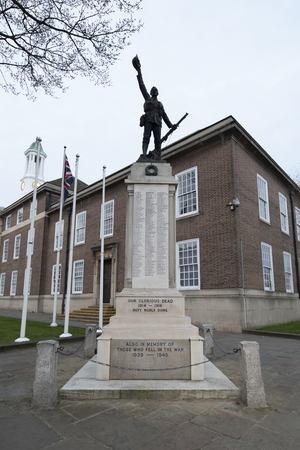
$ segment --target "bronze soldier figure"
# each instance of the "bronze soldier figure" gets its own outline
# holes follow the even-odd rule
[[[144,131],[142,144],[143,158],[151,158],[157,160],[161,160],[161,138],[162,118],[170,129],[174,130],[177,128],[177,124],[172,124],[165,111],[162,103],[157,98],[159,93],[156,87],[151,88],[150,95],[148,92],[143,81],[141,70],[141,64],[137,55],[132,61],[134,68],[138,71],[137,77],[138,83],[142,94],[145,100],[144,107],[144,114],[140,120],[140,126],[144,126]],[[147,155],[148,146],[150,141],[151,134],[153,132],[155,149],[150,155]]]

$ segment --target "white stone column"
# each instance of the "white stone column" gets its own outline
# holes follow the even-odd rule
[[[97,358],[98,363],[97,364],[96,375],[96,379],[106,381],[110,379],[109,377],[110,371],[110,367],[99,363],[110,364],[110,353],[111,339],[109,338],[105,338],[101,337],[97,339],[97,354],[101,356]]]
[[[133,235],[132,231],[133,227],[134,202],[134,185],[130,183],[127,187],[128,195],[127,205],[126,220],[125,248],[125,277],[124,288],[132,288],[132,263],[133,241]]]
[[[169,185],[169,288],[176,288],[176,231],[175,204],[176,200],[175,198],[176,186],[174,185]]]
[[[191,380],[200,381],[200,380],[204,380],[204,364],[198,364],[199,363],[203,362],[203,340],[204,339],[199,336],[198,337],[190,338],[191,344]],[[197,364],[197,365],[193,366],[193,364]]]

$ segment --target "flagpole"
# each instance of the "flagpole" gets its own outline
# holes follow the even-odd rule
[[[27,315],[28,299],[29,282],[30,278],[31,260],[32,255],[33,251],[34,237],[34,226],[36,205],[37,191],[37,184],[38,180],[39,168],[40,148],[42,139],[37,137],[36,140],[37,144],[37,153],[35,169],[35,178],[33,196],[32,207],[32,211],[30,224],[29,237],[27,247],[27,263],[25,275],[24,286],[24,294],[22,314],[21,322],[20,337],[15,340],[15,342],[26,342],[30,340],[25,336]]]
[[[102,194],[101,217],[100,234],[101,242],[100,265],[100,282],[99,286],[100,290],[99,303],[99,327],[101,331],[103,328],[103,281],[104,275],[103,277],[104,269],[104,216],[105,194],[105,178],[106,166],[103,166],[103,171],[102,190]]]
[[[79,159],[80,155],[76,154],[75,170],[74,193],[73,197],[72,220],[71,225],[70,248],[69,256],[68,271],[68,279],[67,290],[66,303],[65,316],[64,329],[64,333],[59,336],[62,337],[70,337],[73,335],[68,332],[69,326],[70,299],[71,287],[73,267],[72,268],[73,262],[73,258],[74,236],[75,221],[76,213],[76,207],[77,185],[78,171]]]
[[[58,232],[58,242],[56,262],[56,266],[55,287],[53,305],[53,315],[52,322],[50,326],[53,327],[59,326],[56,322],[57,305],[58,289],[59,271],[60,253],[61,245],[62,223],[62,214],[64,199],[64,182],[65,166],[66,150],[66,146],[64,146],[63,158],[62,171],[61,190],[60,203],[59,218],[57,234]]]

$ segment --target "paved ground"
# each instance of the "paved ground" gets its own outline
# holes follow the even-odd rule
[[[45,450],[102,450],[106,449],[121,450],[230,450],[300,450],[300,341],[295,339],[215,332],[214,336],[220,347],[226,351],[231,351],[240,341],[247,340],[257,341],[260,345],[262,370],[269,409],[257,410],[245,408],[238,399],[230,400],[218,400],[204,399],[191,401],[135,400],[100,400],[78,401],[62,400],[53,410],[39,410],[31,407],[32,388],[34,379],[36,352],[35,347],[23,346],[0,353],[0,448],[6,450]],[[60,388],[85,364],[85,360],[74,356],[59,356],[58,371],[58,383]],[[233,383],[239,386],[239,362],[238,355],[219,357],[214,363]],[[35,319],[51,323],[51,316],[35,314],[30,320]],[[81,343],[74,342],[62,345],[71,350],[75,350]],[[220,350],[216,349],[216,356],[221,355]]]

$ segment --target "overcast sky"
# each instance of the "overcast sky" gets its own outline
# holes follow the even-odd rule
[[[111,87],[95,86],[86,79],[79,78],[70,83],[66,94],[58,94],[59,98],[55,99],[40,93],[35,102],[0,91],[1,117],[0,146],[1,150],[0,181],[0,206],[7,206],[21,197],[20,182],[25,170],[25,152],[37,136],[41,136],[43,148],[48,156],[45,165],[45,181],[61,177],[63,146],[67,145],[67,153],[73,173],[76,152],[80,154],[79,167],[79,178],[89,184],[102,178],[102,166],[106,165],[108,175],[136,161],[141,152],[142,129],[139,125],[139,118],[143,111],[143,98],[139,90],[131,60],[138,53],[141,62],[144,81],[149,90],[154,85],[158,87],[159,96],[171,121],[176,123],[186,112],[190,114],[173,134],[170,143],[231,115],[238,121],[287,173],[291,174],[295,167],[300,170],[299,144],[300,66],[300,0],[144,0],[142,9],[137,15],[144,23],[143,29],[132,37],[131,45],[122,52],[119,60],[111,70]],[[169,130],[164,125],[163,134]]]

